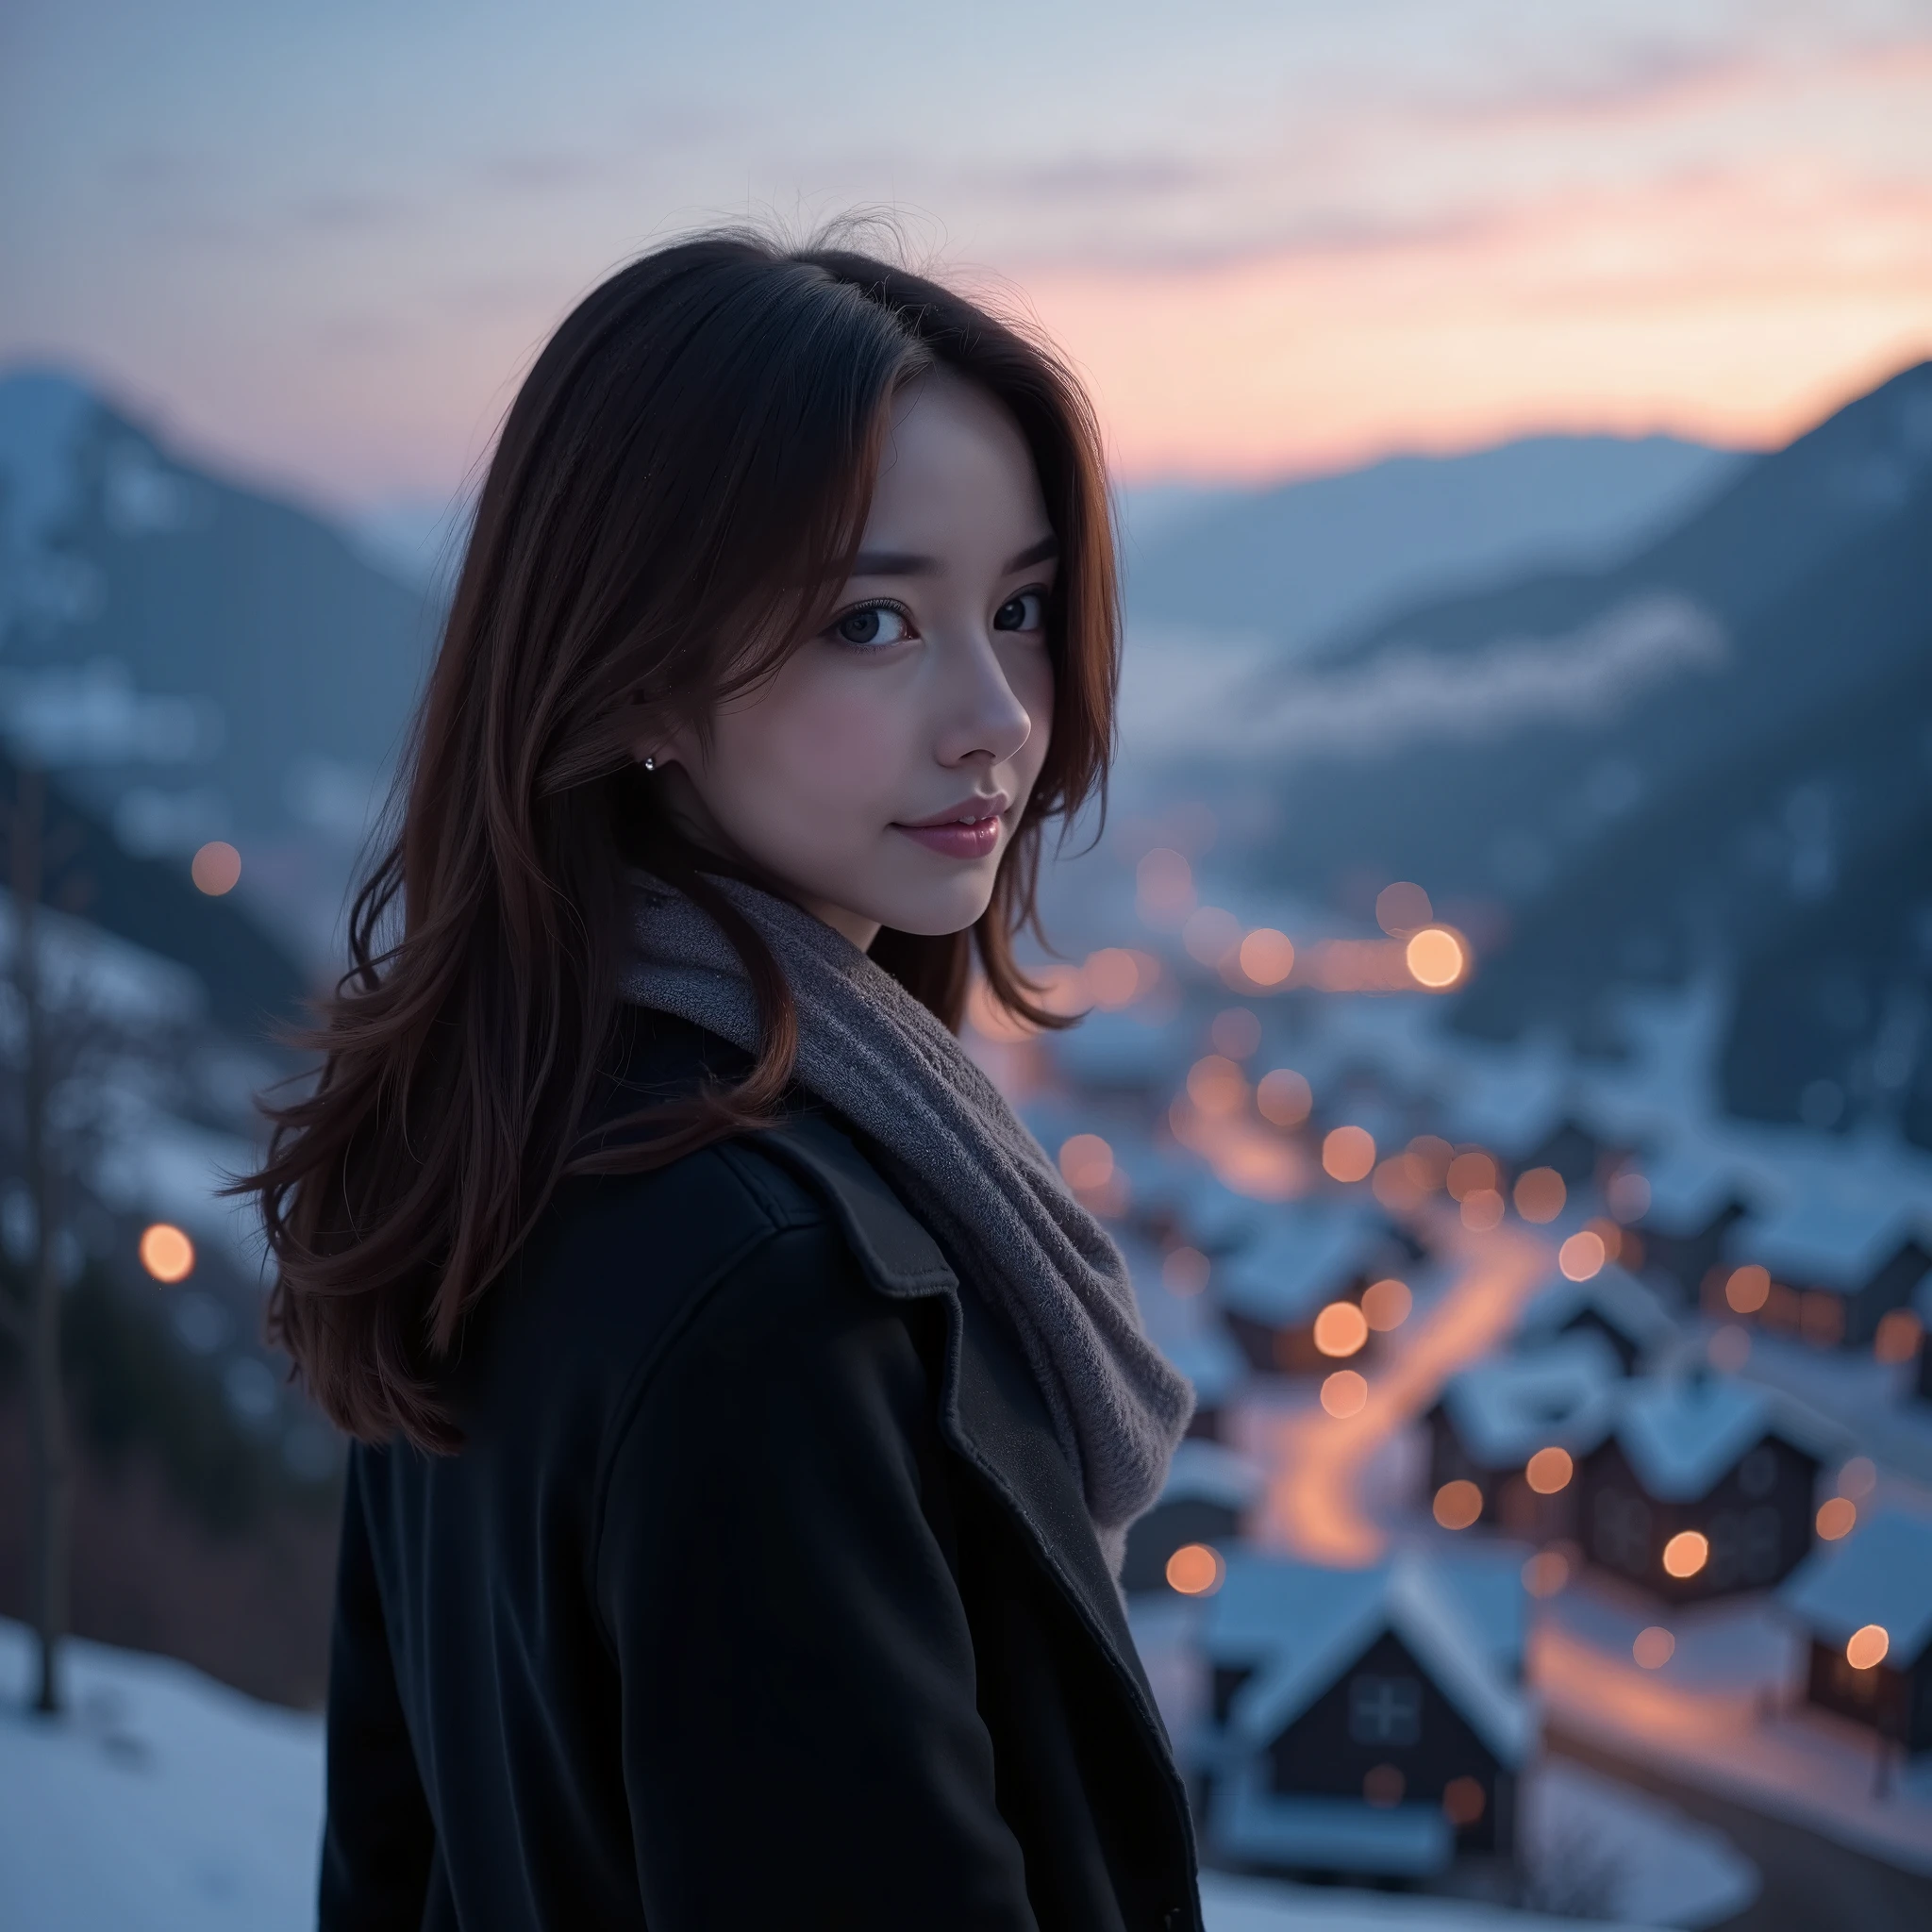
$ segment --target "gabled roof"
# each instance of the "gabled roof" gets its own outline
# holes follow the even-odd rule
[[[1674,1139],[1666,1148],[1642,1165],[1651,1198],[1641,1223],[1644,1228],[1671,1238],[1685,1239],[1706,1232],[1728,1207],[1748,1208],[1763,1196],[1764,1189],[1738,1159],[1699,1137],[1685,1134]]]
[[[1392,1240],[1391,1224],[1380,1211],[1362,1203],[1319,1200],[1295,1203],[1272,1214],[1259,1239],[1217,1270],[1216,1291],[1221,1305],[1263,1321],[1277,1323],[1307,1319],[1348,1286],[1355,1276],[1374,1267]]]
[[[1463,1450],[1482,1467],[1498,1472],[1518,1469],[1539,1449],[1556,1444],[1578,1456],[1595,1447],[1608,1432],[1615,1419],[1614,1392],[1622,1379],[1621,1367],[1608,1342],[1598,1333],[1570,1334],[1530,1354],[1489,1356],[1449,1378],[1441,1391],[1442,1407]]]
[[[1326,1623],[1304,1626],[1238,1693],[1230,1709],[1230,1735],[1238,1745],[1261,1749],[1325,1693],[1384,1632],[1395,1634],[1441,1692],[1503,1764],[1520,1765],[1534,1741],[1537,1722],[1531,1703],[1499,1670],[1463,1606],[1423,1560],[1400,1557],[1381,1570],[1355,1574],[1363,1579],[1356,1589],[1331,1596]]]
[[[1163,1505],[1182,1501],[1202,1501],[1217,1503],[1237,1510],[1246,1508],[1266,1487],[1263,1472],[1249,1459],[1217,1442],[1196,1439],[1183,1440],[1175,1451],[1158,1504]]]
[[[1652,1353],[1676,1337],[1676,1324],[1656,1291],[1616,1263],[1607,1263],[1594,1275],[1578,1282],[1557,1273],[1527,1303],[1518,1323],[1517,1335],[1520,1341],[1532,1342],[1556,1337],[1579,1315],[1591,1311],[1641,1354]]]
[[[1647,1493],[1660,1501],[1693,1501],[1705,1495],[1760,1441],[1773,1436],[1818,1460],[1826,1460],[1840,1445],[1834,1429],[1787,1399],[1701,1369],[1691,1373],[1641,1378],[1625,1385],[1619,1397],[1615,1437]]]
[[[1932,1250],[1921,1209],[1885,1179],[1840,1170],[1797,1174],[1790,1191],[1770,1208],[1734,1225],[1726,1240],[1726,1252],[1734,1261],[1757,1261],[1780,1281],[1842,1292],[1857,1291],[1911,1238]]]
[[[1883,1627],[1890,1640],[1886,1661],[1896,1669],[1909,1669],[1932,1641],[1932,1522],[1886,1508],[1868,1517],[1842,1542],[1818,1547],[1798,1568],[1778,1593],[1786,1609],[1821,1639],[1835,1645],[1843,1643],[1857,1629],[1873,1623]]]

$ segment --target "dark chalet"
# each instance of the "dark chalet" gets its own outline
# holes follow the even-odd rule
[[[1196,1746],[1208,1849],[1221,1862],[1252,1869],[1401,1878],[1440,1876],[1462,1856],[1508,1859],[1515,1850],[1518,1780],[1536,1743],[1536,1719],[1520,1685],[1523,1613],[1518,1552],[1500,1564],[1472,1551],[1472,1560],[1403,1558],[1374,1571],[1346,1572],[1244,1556],[1231,1565],[1221,1594],[1211,1601],[1204,1641],[1212,1674],[1211,1707]]]
[[[1808,1637],[1807,1701],[1874,1730],[1909,1755],[1932,1751],[1932,1524],[1890,1510],[1872,1515],[1840,1543],[1823,1547],[1793,1575],[1781,1593],[1781,1605]]]
[[[1678,1325],[1656,1291],[1617,1263],[1609,1262],[1582,1281],[1555,1274],[1530,1300],[1518,1322],[1514,1339],[1520,1347],[1529,1348],[1571,1335],[1591,1333],[1599,1336],[1614,1354],[1622,1373],[1627,1375],[1663,1354],[1677,1338]]]
[[[1621,1391],[1613,1430],[1577,1467],[1577,1524],[1588,1558],[1672,1602],[1689,1602],[1773,1586],[1788,1575],[1812,1547],[1814,1490],[1821,1464],[1841,1446],[1825,1425],[1767,1393],[1702,1371],[1630,1382]]]

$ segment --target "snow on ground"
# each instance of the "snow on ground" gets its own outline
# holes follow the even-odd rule
[[[322,1800],[323,1742],[319,1720],[255,1702],[175,1661],[74,1641],[64,1650],[71,1712],[50,1723],[25,1710],[35,1654],[27,1631],[0,1619],[0,1854],[5,1924],[50,1932],[293,1932],[311,1924]],[[1552,1932],[1574,1923],[1450,1901],[1208,1876],[1203,1886],[1209,1932]],[[1648,1845],[1641,1817],[1631,1826],[1633,1854]]]
[[[275,1932],[311,1924],[322,1796],[322,1734],[319,1720],[256,1702],[177,1662],[75,1641],[64,1649],[70,1714],[50,1722],[26,1711],[34,1649],[23,1626],[0,1620],[0,1874],[4,1874],[7,1923],[45,1932]]]

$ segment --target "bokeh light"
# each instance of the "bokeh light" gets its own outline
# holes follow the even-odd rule
[[[191,876],[195,887],[204,893],[212,896],[224,895],[234,889],[242,875],[242,858],[236,847],[223,840],[204,843],[194,854],[191,862]]]
[[[1767,1270],[1757,1264],[1744,1264],[1732,1271],[1724,1283],[1724,1300],[1733,1311],[1742,1314],[1754,1313],[1763,1308],[1770,1293],[1771,1280]]]
[[[1752,1348],[1751,1337],[1746,1329],[1735,1323],[1727,1323],[1715,1329],[1707,1341],[1706,1354],[1712,1366],[1726,1374],[1736,1374],[1741,1371],[1749,1359]]]
[[[1821,1539],[1828,1541],[1840,1540],[1856,1526],[1857,1512],[1857,1505],[1849,1498],[1840,1496],[1826,1500],[1818,1509],[1816,1517],[1816,1531]]]
[[[1919,1316],[1910,1308],[1898,1308],[1888,1311],[1877,1322],[1874,1341],[1874,1354],[1878,1362],[1893,1364],[1910,1361],[1918,1355],[1924,1328]]]
[[[1143,974],[1141,964],[1133,952],[1122,948],[1104,948],[1089,956],[1083,969],[1087,991],[1094,1005],[1102,1009],[1112,1010],[1130,1006],[1142,991]]]
[[[1611,1212],[1618,1221],[1627,1223],[1641,1220],[1649,1210],[1652,1197],[1650,1183],[1641,1173],[1634,1169],[1623,1169],[1611,1177],[1606,1191]]]
[[[1451,1198],[1459,1202],[1472,1192],[1495,1190],[1499,1176],[1497,1164],[1490,1155],[1479,1150],[1466,1150],[1450,1158],[1444,1174],[1444,1183]]]
[[[1164,847],[1152,850],[1141,858],[1136,870],[1137,909],[1144,922],[1158,928],[1177,927],[1193,908],[1195,897],[1192,869],[1187,858],[1177,851]]]
[[[1365,1802],[1375,1808],[1390,1808],[1400,1805],[1406,1793],[1407,1786],[1406,1776],[1399,1767],[1389,1763],[1381,1763],[1371,1768],[1364,1775],[1362,1790]]]
[[[1257,986],[1267,988],[1279,986],[1288,979],[1293,969],[1296,952],[1291,940],[1277,929],[1263,927],[1249,932],[1241,941],[1238,957],[1240,968],[1246,978]]]
[[[1450,1824],[1457,1828],[1466,1828],[1479,1821],[1486,1807],[1486,1795],[1480,1781],[1472,1775],[1462,1774],[1449,1780],[1442,1790],[1441,1807]]]
[[[1560,1174],[1548,1166],[1525,1170],[1516,1180],[1512,1197],[1518,1213],[1524,1220],[1538,1224],[1551,1223],[1561,1213],[1567,1199],[1567,1188]]]
[[[1550,1495],[1561,1491],[1571,1481],[1574,1472],[1574,1461],[1568,1451],[1559,1446],[1552,1445],[1540,1450],[1530,1457],[1525,1467],[1525,1479],[1530,1489],[1538,1494]]]
[[[1377,1332],[1389,1332],[1400,1326],[1411,1311],[1413,1297],[1408,1286],[1398,1278],[1389,1277],[1371,1284],[1362,1293],[1361,1311],[1369,1328]]]
[[[1237,1007],[1224,1009],[1217,1015],[1209,1026],[1210,1041],[1216,1053],[1233,1061],[1241,1061],[1252,1057],[1259,1047],[1261,1040],[1261,1026],[1257,1016],[1251,1009]]]
[[[1281,1068],[1272,1071],[1263,1076],[1257,1089],[1256,1099],[1257,1109],[1266,1120],[1279,1127],[1295,1127],[1306,1122],[1312,1108],[1312,1091],[1305,1076],[1291,1069]]]
[[[1162,1258],[1162,1283],[1171,1292],[1183,1297],[1193,1297],[1206,1290],[1211,1272],[1208,1257],[1197,1248],[1182,1245],[1172,1250]]]
[[[1434,914],[1428,893],[1420,886],[1410,882],[1395,882],[1384,888],[1375,901],[1375,915],[1378,925],[1391,938],[1405,938],[1429,924]]]
[[[1473,1526],[1481,1517],[1484,1500],[1480,1488],[1472,1480],[1457,1478],[1441,1485],[1435,1492],[1432,1508],[1435,1519],[1444,1528],[1459,1531]]]
[[[1551,1596],[1561,1591],[1570,1580],[1571,1561],[1563,1552],[1557,1550],[1542,1550],[1530,1557],[1523,1566],[1522,1580],[1525,1591],[1532,1596],[1540,1599]]]
[[[1171,1555],[1164,1569],[1169,1586],[1181,1595],[1194,1596],[1210,1594],[1218,1590],[1224,1576],[1225,1565],[1220,1554],[1212,1545],[1202,1543],[1183,1544]]]
[[[1226,1116],[1240,1111],[1247,1099],[1247,1083],[1238,1065],[1224,1055],[1213,1054],[1202,1058],[1193,1064],[1187,1076],[1188,1096],[1202,1114],[1213,1117]]]
[[[1444,927],[1428,926],[1409,937],[1404,951],[1407,970],[1419,986],[1430,991],[1444,991],[1457,985],[1465,974],[1468,959],[1466,945],[1459,936]]]
[[[1331,1130],[1323,1141],[1322,1162],[1324,1172],[1334,1180],[1344,1183],[1359,1182],[1370,1174],[1375,1163],[1375,1143],[1369,1131],[1357,1125],[1344,1124]]]
[[[1847,1663],[1855,1670],[1865,1670],[1874,1668],[1883,1661],[1889,1652],[1890,1645],[1889,1633],[1883,1625],[1869,1624],[1856,1630],[1847,1641],[1845,1653]]]
[[[1687,1579],[1698,1574],[1705,1568],[1709,1553],[1708,1539],[1697,1530],[1684,1530],[1673,1535],[1664,1545],[1661,1561],[1666,1574],[1676,1579]]]
[[[1586,1229],[1570,1236],[1562,1244],[1558,1253],[1559,1271],[1568,1278],[1578,1281],[1590,1279],[1601,1272],[1606,1260],[1606,1247],[1602,1237],[1593,1230]]]
[[[170,1224],[157,1223],[144,1229],[139,1241],[138,1253],[142,1267],[151,1277],[166,1286],[185,1280],[194,1269],[196,1257],[192,1241],[182,1229]]]
[[[1876,1483],[1876,1465],[1870,1457],[1857,1456],[1847,1460],[1840,1470],[1838,1486],[1840,1493],[1856,1501],[1871,1493]]]
[[[1368,1397],[1368,1385],[1364,1376],[1354,1369],[1337,1370],[1324,1378],[1320,1391],[1321,1405],[1326,1413],[1335,1419],[1347,1419],[1359,1413],[1365,1407]]]
[[[1641,1668],[1650,1671],[1659,1670],[1669,1662],[1674,1652],[1674,1636],[1666,1628],[1653,1625],[1641,1630],[1632,1644],[1633,1658]]]
[[[1080,1193],[1104,1189],[1112,1177],[1115,1164],[1111,1147],[1104,1138],[1091,1132],[1073,1135],[1060,1147],[1058,1160],[1061,1173],[1070,1187]]]
[[[1182,945],[1191,957],[1203,965],[1215,966],[1236,949],[1241,936],[1240,924],[1233,914],[1221,908],[1203,907],[1189,914],[1181,926]]]
[[[1317,1315],[1312,1330],[1314,1343],[1319,1352],[1329,1357],[1346,1357],[1358,1352],[1365,1345],[1370,1330],[1362,1310],[1352,1302],[1337,1301],[1324,1306]]]
[[[1496,1227],[1503,1219],[1505,1204],[1502,1194],[1494,1189],[1481,1189],[1465,1195],[1460,1205],[1459,1213],[1463,1226],[1474,1232],[1487,1232]]]

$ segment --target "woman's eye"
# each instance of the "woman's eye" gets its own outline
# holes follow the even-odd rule
[[[902,611],[891,606],[869,606],[849,612],[835,622],[831,632],[841,642],[857,647],[879,647],[906,641],[913,635],[909,621]]]
[[[1002,606],[993,618],[994,630],[1012,632],[1026,632],[1042,628],[1045,621],[1043,592],[1029,591],[1014,597]]]

